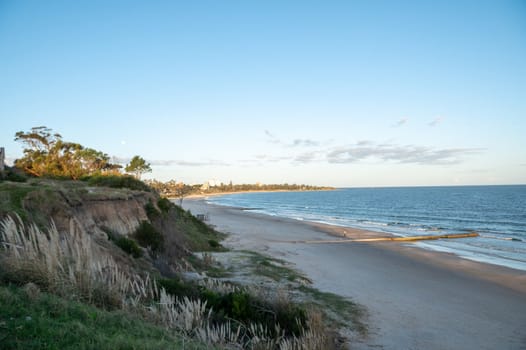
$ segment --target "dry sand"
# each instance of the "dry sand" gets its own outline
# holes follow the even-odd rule
[[[351,349],[526,349],[526,272],[465,260],[449,254],[429,251],[414,247],[410,244],[396,242],[366,243],[300,244],[285,241],[335,239],[327,235],[344,235],[351,238],[374,237],[379,233],[309,223],[263,215],[235,208],[222,207],[208,204],[202,199],[186,199],[182,205],[196,214],[209,213],[211,223],[220,231],[231,234],[225,244],[235,249],[250,249],[289,261],[314,281],[314,287],[350,298],[368,308],[369,336],[365,339],[352,339]]]

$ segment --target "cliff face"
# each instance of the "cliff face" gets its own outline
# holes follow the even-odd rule
[[[156,203],[157,199],[152,193],[122,189],[72,186],[56,187],[50,186],[45,188],[41,188],[29,192],[22,201],[22,206],[30,215],[32,220],[38,223],[46,225],[53,221],[59,232],[66,232],[70,229],[71,221],[75,222],[83,231],[96,236],[102,235],[107,229],[124,236],[129,236],[133,234],[141,222],[148,219],[145,209],[147,202]]]
[[[73,208],[73,215],[78,221],[82,223],[88,232],[103,228],[108,228],[114,232],[127,236],[131,235],[137,228],[141,221],[148,220],[144,207],[150,201],[155,202],[153,196],[142,193],[138,193],[125,200],[114,199],[98,200],[89,200],[84,202],[79,206]]]
[[[170,273],[180,266],[181,259],[196,251],[220,249],[218,242],[223,236],[189,213],[159,197],[156,193],[128,189],[91,186],[81,181],[65,181],[32,179],[26,183],[0,182],[0,219],[8,215],[18,214],[25,223],[34,223],[44,230],[53,223],[59,232],[65,235],[80,231],[91,236],[99,246],[117,256],[129,258],[114,240],[121,236],[128,237],[138,243],[137,230],[145,220],[149,225],[143,226],[140,235],[148,237],[141,243],[144,248],[152,247],[149,239],[159,240],[161,247],[155,252],[144,249],[144,256],[164,273]]]

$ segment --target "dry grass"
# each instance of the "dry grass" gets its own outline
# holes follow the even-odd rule
[[[92,240],[89,234],[81,231],[72,220],[68,235],[61,235],[53,224],[46,232],[42,232],[36,225],[24,225],[19,217],[8,217],[0,223],[0,245],[3,249],[0,259],[2,265],[1,270],[3,279],[19,284],[23,284],[31,282],[52,293],[70,298],[86,301],[92,304],[109,308],[118,308],[128,305],[136,305],[144,300],[151,300],[157,293],[155,286],[148,277],[142,278],[125,271],[115,262],[111,256],[102,252]]]
[[[327,349],[326,331],[321,320],[321,314],[309,313],[307,326],[298,337],[285,337],[285,332],[278,327],[272,331],[259,324],[243,324],[234,320],[218,323],[212,321],[213,310],[200,300],[175,297],[166,293],[164,289],[159,290],[149,276],[143,277],[134,274],[117,264],[113,258],[96,244],[89,235],[72,222],[68,234],[60,234],[54,225],[44,232],[35,225],[24,225],[19,217],[8,217],[0,222],[0,277],[5,280],[26,286],[27,293],[38,295],[40,289],[69,298],[85,301],[95,305],[107,308],[125,308],[136,310],[166,327],[185,337],[195,338],[211,346],[234,349]],[[238,291],[240,287],[212,279],[207,279],[202,282],[206,288],[225,294]],[[274,303],[286,306],[290,301],[282,291],[274,295],[266,294],[266,298],[274,298]],[[254,294],[264,295],[261,291],[252,290]]]
[[[217,279],[210,278],[206,278],[198,281],[199,285],[207,289],[218,293],[223,295],[240,291],[241,289],[240,287],[234,284]]]

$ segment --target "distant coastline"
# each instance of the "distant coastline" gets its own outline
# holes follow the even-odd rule
[[[197,196],[200,197],[241,193],[268,192],[296,192],[319,191],[325,191],[334,190],[337,188],[325,186],[317,186],[302,184],[263,184],[259,183],[253,184],[234,184],[231,182],[227,184],[211,181],[201,184],[190,185],[174,181],[163,182],[156,180],[149,180],[145,182],[161,195],[168,198],[175,199],[188,198]]]
[[[321,189],[301,190],[247,190],[239,191],[221,192],[199,193],[191,194],[183,197],[189,199],[197,199],[209,197],[214,197],[226,195],[242,194],[257,193],[274,193],[297,192],[310,192],[329,191],[333,191],[338,189],[336,188],[325,188]],[[166,197],[172,199],[177,199],[180,197]]]

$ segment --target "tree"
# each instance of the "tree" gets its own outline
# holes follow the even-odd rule
[[[51,134],[52,130],[44,126],[34,127],[27,133],[20,131],[15,134],[15,141],[19,141],[26,145],[26,147],[23,151],[25,157],[15,160],[15,166],[22,169],[26,172],[35,176],[39,177],[46,174],[51,167],[52,160],[55,146],[62,138],[60,134]]]
[[[147,162],[141,157],[137,155],[131,159],[130,163],[126,165],[125,170],[126,172],[134,174],[134,175],[137,179],[141,179],[140,178],[143,173],[151,172],[152,170],[149,163],[145,163]]]
[[[83,176],[96,174],[115,166],[109,163],[109,156],[102,152],[87,148],[77,143],[63,141],[61,134],[53,133],[51,129],[43,126],[33,128],[28,132],[24,132],[20,131],[15,134],[15,141],[21,142],[26,146],[23,157],[15,161],[15,166],[34,176],[41,177],[41,176],[62,177],[77,179]]]

